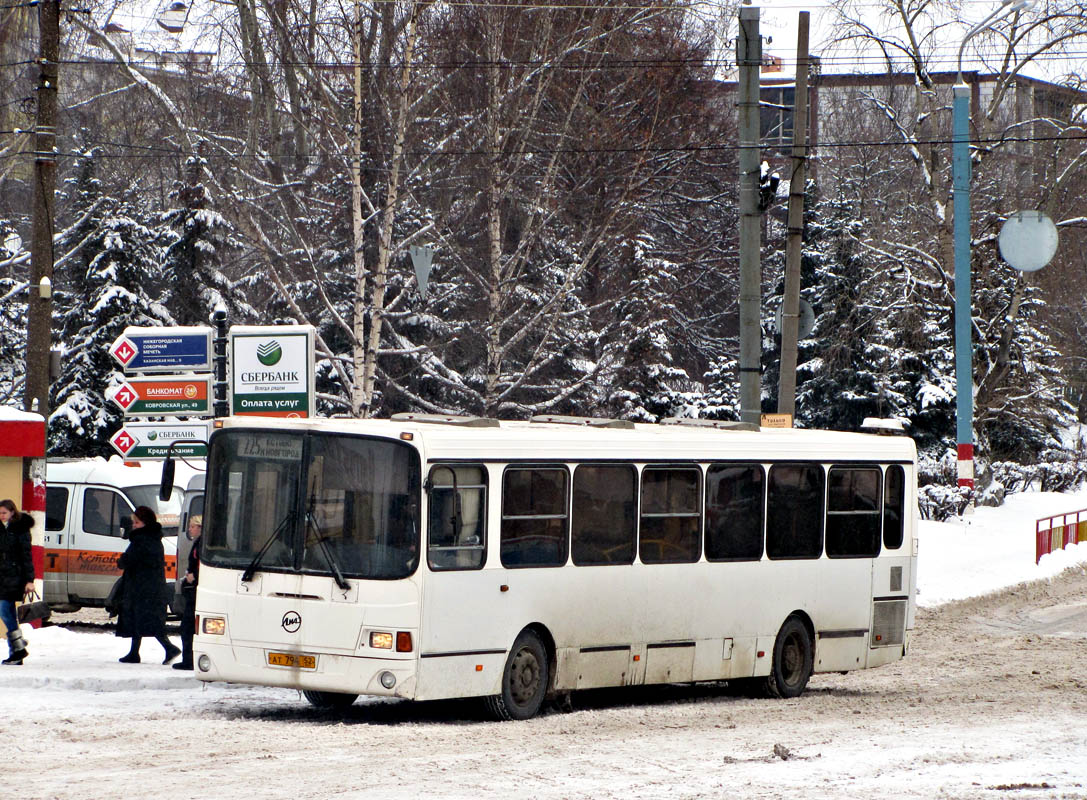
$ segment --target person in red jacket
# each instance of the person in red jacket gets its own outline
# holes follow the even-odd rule
[[[0,500],[0,616],[7,631],[9,657],[3,661],[3,665],[21,665],[28,654],[26,642],[21,633],[16,613],[16,603],[23,599],[25,595],[34,591],[35,574],[32,560],[30,531],[34,524],[33,518],[28,514],[20,513],[11,499]]]

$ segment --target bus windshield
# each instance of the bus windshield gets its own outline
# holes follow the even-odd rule
[[[420,467],[416,450],[397,441],[335,434],[249,430],[225,430],[213,437],[208,461],[207,509],[202,558],[207,565],[243,569],[247,578],[260,571],[317,574],[341,578],[394,579],[410,576],[418,566]]]

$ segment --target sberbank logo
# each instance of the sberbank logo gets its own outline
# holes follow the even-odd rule
[[[158,436],[157,431],[152,430],[147,433],[147,437],[149,441],[153,441],[157,440]]]
[[[277,341],[273,340],[257,346],[257,357],[260,363],[265,366],[271,366],[277,364],[282,357],[283,353],[281,346]]]

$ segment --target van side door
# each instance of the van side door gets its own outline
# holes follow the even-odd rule
[[[76,486],[65,484],[50,484],[46,488],[46,511],[45,530],[43,538],[44,549],[43,583],[44,599],[51,604],[65,604],[69,603],[68,584],[68,554],[71,541],[72,515],[72,504]]]
[[[78,517],[74,520],[72,541],[68,558],[68,585],[70,594],[97,606],[104,601],[117,578],[121,573],[116,562],[127,546],[121,526],[122,518],[131,517],[134,508],[125,496],[116,490],[102,486],[86,485],[77,488],[81,501],[77,507]]]

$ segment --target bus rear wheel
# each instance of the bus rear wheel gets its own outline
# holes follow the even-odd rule
[[[778,633],[774,646],[771,673],[766,679],[765,689],[768,696],[779,698],[793,698],[802,694],[813,671],[813,652],[811,636],[805,624],[798,618],[794,616],[787,619]]]
[[[493,716],[499,720],[527,720],[538,713],[545,699],[549,683],[549,663],[546,649],[540,639],[534,632],[526,630],[519,635],[510,651],[502,674],[501,694],[486,698],[486,705]]]
[[[315,690],[303,690],[303,695],[310,704],[319,709],[326,710],[341,710],[350,707],[356,700],[359,695]]]

